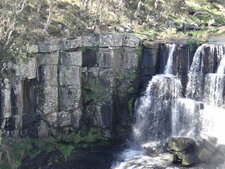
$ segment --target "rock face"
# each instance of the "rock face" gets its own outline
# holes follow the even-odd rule
[[[1,129],[9,134],[16,136],[27,136],[44,137],[61,132],[66,133],[82,131],[85,134],[92,128],[100,129],[103,135],[107,137],[120,138],[127,138],[130,132],[132,122],[134,119],[134,103],[142,88],[144,89],[148,81],[156,74],[162,72],[161,68],[166,58],[165,44],[157,42],[144,42],[140,40],[139,36],[128,34],[102,34],[98,35],[86,36],[77,37],[73,39],[49,39],[30,47],[30,52],[33,52],[33,58],[19,64],[5,64],[4,76],[0,80],[0,105]],[[175,62],[174,73],[180,77],[183,84],[187,84],[187,74],[188,68],[192,60],[195,49],[191,50],[189,45],[177,44],[176,51],[177,58]]]
[[[31,47],[34,57],[21,64],[11,65],[6,65],[5,75],[0,82],[1,87],[0,100],[1,129],[9,134],[16,136],[34,136],[45,137],[58,132],[62,132],[66,133],[80,130],[85,133],[92,128],[97,128],[101,130],[104,136],[120,138],[128,136],[131,124],[134,104],[135,99],[141,86],[141,54],[142,52],[141,41],[135,36],[127,34],[102,34],[98,35],[77,37],[73,39],[50,39]]]

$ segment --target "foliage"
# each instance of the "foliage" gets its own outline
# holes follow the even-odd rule
[[[206,40],[200,39],[189,39],[188,38],[187,43],[189,46],[189,50],[192,51],[195,45],[196,46],[201,44]]]
[[[14,138],[1,135],[0,140],[1,140],[0,149],[1,153],[0,160],[0,168],[3,169],[14,169],[18,168],[21,164],[22,160],[24,157],[28,157],[32,159],[36,158],[40,153],[49,153],[55,151],[56,151],[60,152],[63,156],[65,160],[74,152],[75,148],[80,147],[85,147],[94,145],[98,144],[102,144],[106,143],[108,139],[104,138],[101,134],[100,130],[98,129],[93,129],[89,131],[87,135],[81,135],[81,132],[78,132],[78,134],[63,135],[63,134],[59,135],[55,138],[51,137],[45,138]]]
[[[10,60],[15,61],[26,58],[26,44],[31,43],[35,40],[38,35],[32,36],[31,35],[34,29],[35,31],[36,29],[36,25],[38,25],[37,19],[38,13],[37,15],[38,11],[37,7],[33,8],[27,4],[32,4],[36,6],[38,5],[37,3],[33,2],[30,0],[5,0],[0,2],[0,52],[1,58],[0,63],[2,66],[2,62],[6,62]]]

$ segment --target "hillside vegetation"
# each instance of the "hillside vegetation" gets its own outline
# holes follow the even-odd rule
[[[26,0],[4,0],[0,2],[0,45],[1,63],[9,59],[17,61],[27,57],[27,46],[48,37],[64,38],[71,38],[80,35],[105,32],[120,32],[141,33],[149,36],[148,40],[182,37],[194,37],[207,39],[208,35],[222,34],[224,30],[225,16],[225,2],[222,0],[161,0],[120,0],[42,0],[38,1]]]

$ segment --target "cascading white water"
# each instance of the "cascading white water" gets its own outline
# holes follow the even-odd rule
[[[181,96],[181,88],[182,86],[180,80],[176,78],[173,74],[173,67],[174,53],[176,46],[175,44],[167,44],[165,49],[168,49],[168,57],[167,62],[164,69],[164,73],[154,76],[147,86],[145,93],[138,101],[138,105],[136,109],[136,122],[133,127],[133,133],[135,144],[139,145],[136,150],[133,146],[129,149],[124,151],[120,157],[122,162],[114,165],[112,168],[117,169],[121,169],[128,168],[132,169],[141,168],[149,168],[150,166],[161,165],[166,162],[162,160],[161,157],[153,158],[145,155],[145,150],[142,148],[147,145],[148,142],[158,141],[167,138],[171,133],[170,121],[171,121],[171,107],[172,100]]]
[[[207,105],[206,104],[204,109],[200,111],[202,127],[201,134],[204,138],[206,135],[206,137],[210,136],[211,137],[216,137],[218,140],[218,144],[225,144],[225,135],[223,134],[225,127],[224,118],[225,120],[225,110],[224,108]]]
[[[189,99],[180,98],[176,100],[175,100],[172,111],[172,134],[173,136],[182,137],[188,137],[195,138],[199,132],[199,115],[200,117],[199,111],[201,107],[201,103],[198,103],[193,100]]]
[[[187,86],[187,97],[193,99],[197,99],[201,98],[203,75],[203,67],[204,65],[202,57],[204,56],[204,50],[203,50],[206,45],[205,44],[198,47],[198,48],[194,55],[192,65],[191,65],[188,77],[189,79]]]
[[[224,56],[221,60],[220,64],[217,71],[217,74],[219,75],[223,74],[222,75],[225,73],[225,58]]]
[[[225,127],[224,118],[225,120],[225,66],[225,50],[224,46],[217,46],[217,54],[220,61],[218,68],[216,72],[217,73],[210,73],[205,76],[204,98],[204,102],[205,104],[204,109],[200,111],[201,115],[202,129],[202,135],[212,136],[217,138],[218,139],[218,143],[223,144],[225,144],[225,138],[224,134],[222,134]]]
[[[167,44],[168,49],[169,47],[169,52],[166,66],[165,67],[164,74],[169,75],[173,74],[173,67],[174,53],[176,46],[176,44]]]
[[[180,97],[181,93],[181,83],[177,78],[163,75],[158,75],[153,77],[149,83],[144,96],[140,99],[140,103],[137,109],[136,114],[136,122],[133,128],[133,135],[137,143],[143,144],[149,141],[155,141],[167,138],[170,133],[170,118],[171,100]]]
[[[220,74],[216,74],[210,73],[205,76],[205,80],[204,97],[204,101],[205,103],[210,105],[215,106],[215,107],[224,105],[224,101],[225,83],[225,75]]]
[[[198,47],[194,55],[192,63],[188,72],[187,86],[185,96],[182,96],[181,91],[186,86],[182,86],[179,78],[173,75],[174,57],[176,47],[175,43],[166,45],[168,52],[168,58],[163,74],[154,76],[149,83],[144,95],[137,101],[136,116],[136,122],[133,127],[133,133],[135,144],[140,146],[139,149],[130,148],[122,153],[121,161],[112,167],[114,169],[124,169],[149,168],[153,166],[159,166],[163,167],[169,165],[160,157],[152,157],[146,156],[143,147],[164,139],[171,135],[176,136],[198,138],[204,136],[216,137],[218,139],[218,143],[225,144],[225,135],[222,134],[225,127],[225,61],[225,49],[223,45],[204,44]]]
[[[215,137],[219,138],[218,132],[220,132],[222,124],[220,120],[225,118],[225,110],[220,107],[224,105],[225,81],[224,69],[225,70],[224,57],[225,51],[223,46],[216,45],[210,44],[202,44],[197,50],[194,56],[192,64],[189,71],[189,77],[187,86],[187,90],[186,99],[178,99],[173,106],[172,116],[173,116],[172,122],[173,126],[173,136],[182,136],[195,138],[201,135],[215,136]],[[214,60],[220,60],[220,62],[216,73],[209,73],[205,75],[204,71],[208,71],[213,72],[213,68],[217,64],[215,64]],[[208,68],[204,63],[208,58]],[[207,49],[210,52],[206,53]],[[212,106],[215,111],[212,111]],[[213,132],[216,135],[212,135]],[[222,127],[225,128],[225,125]]]
[[[179,80],[173,76],[173,65],[174,53],[176,46],[175,44],[167,44],[166,47],[168,50],[168,57],[166,65],[165,64],[164,74],[157,75],[152,78],[148,85],[144,96],[140,98],[139,105],[136,110],[136,122],[133,128],[133,135],[136,142],[140,144],[144,144],[148,141],[153,141],[160,140],[167,137],[170,130],[170,120],[171,118],[168,112],[170,111],[171,105],[171,101],[172,99],[180,97],[181,93],[181,84]]]

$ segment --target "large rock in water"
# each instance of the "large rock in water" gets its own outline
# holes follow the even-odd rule
[[[217,150],[216,146],[211,143],[208,141],[204,139],[200,142],[200,144],[198,152],[198,157],[200,161],[204,162],[212,157],[213,155]]]
[[[180,163],[185,166],[188,166],[193,164],[197,162],[197,154],[196,156],[197,145],[195,141],[193,139],[189,138],[175,137],[171,137],[166,144],[166,149],[173,154],[174,154],[174,158],[173,163]]]
[[[189,138],[173,137],[172,138],[171,137],[167,143],[167,149],[170,151],[174,151],[178,152],[185,151],[195,151],[196,145],[195,141],[193,139]]]
[[[175,156],[174,157],[173,163],[180,163],[185,166],[189,166],[198,163],[203,163],[214,164],[215,166],[220,164],[224,162],[225,160],[225,145],[219,145],[217,146],[209,141],[205,139],[203,139],[196,141],[190,138],[178,137],[171,137],[166,144],[166,149]]]

